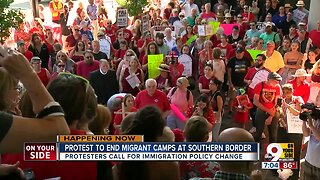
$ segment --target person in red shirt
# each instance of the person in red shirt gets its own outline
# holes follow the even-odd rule
[[[312,40],[313,44],[314,45],[318,48],[320,48],[320,37],[319,39],[320,35],[320,20],[318,20],[317,25],[317,29],[311,30],[309,34],[309,38]]]
[[[42,68],[41,65],[41,59],[38,57],[34,57],[31,59],[31,63],[32,67],[37,74],[39,78],[44,85],[44,86],[48,86],[47,85],[49,82],[51,76],[49,72],[46,68]]]
[[[177,56],[172,54],[172,55],[167,56],[167,64],[169,64],[170,75],[172,84],[176,84],[178,78],[181,77],[184,70],[184,65],[178,62],[178,58]]]
[[[245,126],[249,119],[249,110],[253,107],[252,103],[248,97],[248,95],[246,94],[244,89],[239,89],[238,94],[239,94],[235,99],[233,105],[236,110],[236,111],[234,114],[234,120],[238,127],[245,129]]]
[[[256,121],[255,126],[256,124],[256,132],[255,141],[257,142],[261,142],[261,138],[265,125],[269,126],[268,127],[269,137],[269,142],[271,143],[276,142],[277,138],[277,126],[278,124],[276,115],[275,117],[276,109],[275,107],[277,102],[277,101],[280,96],[281,88],[278,82],[282,80],[282,79],[280,75],[274,72],[270,72],[268,75],[267,80],[256,85],[254,89],[254,98],[253,102],[257,107],[257,111],[255,117]]]
[[[25,56],[30,62],[33,57],[33,53],[30,51],[26,49],[25,42],[23,40],[19,40],[17,43],[17,48],[18,52],[19,52]]]
[[[117,37],[117,32],[118,28],[116,28],[116,27],[112,25],[112,21],[109,19],[108,19],[104,21],[105,33],[105,35],[110,37],[112,45],[114,43]]]
[[[306,79],[307,76],[311,76],[311,74],[309,74],[303,69],[297,69],[294,76],[295,78],[287,83],[292,84],[293,88],[293,95],[296,96],[301,96],[305,104],[308,100],[310,95],[310,86]]]
[[[136,112],[137,110],[134,106],[134,97],[130,94],[128,94],[124,96],[122,100],[123,100],[123,108],[120,109],[115,113],[114,124],[113,123],[115,130],[114,134],[116,135],[121,134],[121,130],[120,126],[124,117],[125,117],[132,112]]]
[[[53,45],[59,42],[58,41],[58,40],[53,38],[53,33],[51,29],[46,29],[45,31],[46,35],[46,39],[44,41],[45,44],[47,45],[49,53],[53,53],[54,52]]]
[[[199,82],[198,80],[199,84],[199,90],[201,94],[207,94],[207,96],[210,92],[209,86],[210,80],[214,78],[214,74],[212,64],[206,64],[204,70],[204,75],[203,75],[199,77]]]
[[[147,79],[145,85],[146,85],[146,89],[139,92],[136,97],[135,102],[135,107],[138,109],[140,109],[146,106],[151,106],[153,105],[159,108],[163,113],[163,117],[165,117],[169,114],[170,110],[170,104],[166,94],[161,91],[157,89],[157,82],[153,79]]]
[[[228,53],[232,51],[233,49],[232,45],[227,42],[227,37],[224,33],[223,35],[220,35],[220,39],[221,43],[220,43],[216,46],[220,48],[222,53],[221,55],[224,59],[226,57]]]
[[[99,61],[95,60],[94,61],[94,57],[92,51],[88,50],[87,50],[84,55],[84,61],[81,61],[77,63],[77,73],[78,75],[83,77],[87,79],[89,78],[90,73],[94,71],[99,69],[100,68],[100,64]]]
[[[201,16],[199,16],[203,19],[207,20],[212,18],[214,19],[216,18],[215,13],[211,11],[211,5],[210,3],[206,3],[205,6],[205,12],[201,13]]]
[[[210,124],[210,131],[212,130],[215,122],[214,121],[214,112],[210,105],[209,101],[209,97],[205,94],[201,94],[198,98],[194,106],[189,108],[188,112],[187,113],[187,117],[198,116],[204,117]]]

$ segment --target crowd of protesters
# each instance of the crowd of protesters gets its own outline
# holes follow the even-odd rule
[[[254,1],[250,4],[243,0],[231,2],[222,0],[209,3],[199,3],[192,0],[181,2],[171,0],[165,4],[159,1],[153,1],[144,10],[149,17],[148,29],[143,28],[142,14],[133,18],[132,22],[123,28],[113,21],[102,1],[89,0],[86,8],[81,1],[76,5],[71,1],[64,3],[59,0],[52,0],[49,5],[52,16],[52,22],[59,25],[60,36],[55,36],[52,28],[45,27],[43,14],[34,19],[33,26],[28,28],[23,22],[15,34],[16,45],[10,49],[0,46],[0,150],[1,156],[0,175],[9,177],[24,176],[21,169],[32,169],[36,179],[44,179],[58,177],[66,179],[180,179],[201,178],[224,179],[249,179],[253,170],[252,163],[246,162],[102,162],[27,162],[23,160],[22,147],[24,142],[55,141],[55,134],[92,135],[124,134],[129,135],[144,135],[145,142],[218,142],[227,142],[294,143],[295,162],[305,157],[303,172],[299,167],[292,172],[290,179],[298,179],[303,174],[304,179],[320,179],[320,121],[310,119],[302,122],[300,133],[288,133],[290,116],[298,116],[302,111],[301,104],[313,103],[320,108],[320,20],[315,29],[308,29],[308,12],[303,1],[298,1],[295,6],[274,0],[267,0],[258,3]],[[230,34],[225,34],[225,29],[219,26],[214,34],[206,35],[200,33],[200,26],[208,26],[212,22],[234,25]],[[220,127],[225,118],[232,118],[235,123],[227,127],[234,127],[221,132]],[[158,67],[149,66],[155,55],[162,55],[163,60]],[[310,137],[305,156],[300,156],[304,137]],[[250,54],[252,49],[261,52],[254,56]],[[156,31],[159,26],[164,31]],[[257,175],[252,174],[251,178],[255,179]],[[152,77],[156,71],[158,76]],[[75,20],[70,22],[71,16]]]

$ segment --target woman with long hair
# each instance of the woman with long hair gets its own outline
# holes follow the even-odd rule
[[[182,43],[185,44],[186,44],[187,41],[194,36],[194,34],[193,29],[191,25],[188,25],[186,29],[186,34],[182,36]]]
[[[125,68],[129,67],[129,63],[130,59],[132,56],[137,57],[136,53],[131,49],[128,49],[126,52],[124,57],[120,62],[117,69],[116,73],[118,80],[120,75],[120,74],[122,70],[127,69]]]
[[[155,55],[160,54],[160,51],[157,45],[153,40],[152,42],[151,42],[147,45],[147,49],[146,53],[143,58],[142,63],[142,69],[144,72],[146,77],[148,74],[148,55]]]
[[[194,106],[190,108],[187,114],[187,117],[198,116],[200,116],[206,118],[207,121],[211,124],[211,128],[209,129],[212,129],[214,125],[214,113],[210,105],[209,101],[209,97],[205,94],[201,94],[198,98]]]
[[[201,94],[206,94],[208,95],[210,91],[209,86],[210,80],[215,77],[214,76],[212,64],[206,64],[204,70],[204,75],[200,76],[199,81],[199,90]]]
[[[78,40],[76,44],[74,50],[72,50],[69,56],[74,62],[79,62],[84,60],[84,54],[86,50],[86,48],[85,44],[82,40]]]
[[[121,71],[119,79],[119,88],[120,92],[126,93],[130,93],[135,96],[138,94],[143,86],[144,78],[144,74],[142,70],[142,69],[139,68],[139,62],[137,57],[133,56],[131,56],[129,62],[129,66],[125,69]],[[137,80],[141,82],[139,82],[135,81]]]
[[[114,134],[117,135],[121,133],[122,132],[121,127],[122,120],[128,115],[133,112],[136,112],[137,110],[134,106],[134,96],[130,94],[126,94],[122,99],[122,104],[123,104],[121,109],[119,109],[115,114],[114,121],[113,127],[114,125],[115,130]]]
[[[32,52],[34,56],[35,56],[39,57],[42,61],[41,62],[41,67],[46,68],[48,68],[49,57],[49,50],[46,44],[44,43],[39,35],[40,34],[34,33],[31,38],[31,42],[28,48],[28,50]]]
[[[67,56],[66,52],[62,51],[60,51],[58,52],[56,57],[57,61],[62,61],[65,65],[65,71],[72,73],[75,73],[75,62]],[[53,70],[55,73],[57,69],[57,65],[59,64],[55,64],[53,68]]]
[[[212,56],[213,52],[213,45],[211,41],[210,40],[206,40],[204,43],[204,49],[199,52],[199,59],[198,68],[199,76],[202,76],[204,73],[204,69],[207,62],[208,61],[213,59],[213,54]]]
[[[53,49],[54,44],[58,43],[58,40],[53,38],[53,33],[51,29],[47,29],[45,30],[46,36],[46,40],[45,38],[44,42],[47,46],[49,51],[49,53],[53,53],[54,51],[54,47]]]
[[[296,71],[296,70],[301,68],[302,60],[304,56],[301,52],[297,51],[299,50],[300,43],[298,41],[294,41],[291,45],[291,51],[287,52],[284,56],[285,70],[283,74],[282,75],[282,79],[281,83],[283,84],[287,84],[285,83],[290,80]]]
[[[22,91],[22,87],[23,86],[19,85],[19,81],[8,73],[4,68],[0,67],[0,111],[4,111],[11,114],[16,115],[21,115],[21,111],[19,109],[20,96]]]

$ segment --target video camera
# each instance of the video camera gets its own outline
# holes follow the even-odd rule
[[[315,106],[313,103],[307,103],[301,106],[302,109],[306,109],[309,111],[304,111],[300,113],[299,118],[304,121],[307,121],[309,119],[319,120],[320,118],[320,107]]]

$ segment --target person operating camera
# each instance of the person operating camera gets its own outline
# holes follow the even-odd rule
[[[305,180],[314,179],[320,179],[320,127],[320,116],[312,116],[311,114],[312,118],[308,118],[307,121],[303,121],[302,129],[303,131],[303,135],[306,136],[310,136],[306,155],[305,160],[304,174],[304,178]],[[315,109],[311,111],[316,111],[320,111]]]
[[[170,75],[171,81],[174,84],[176,84],[178,78],[181,77],[184,70],[184,65],[178,62],[178,56],[173,53],[175,52],[173,52],[165,58],[167,58],[167,64],[169,64]]]

